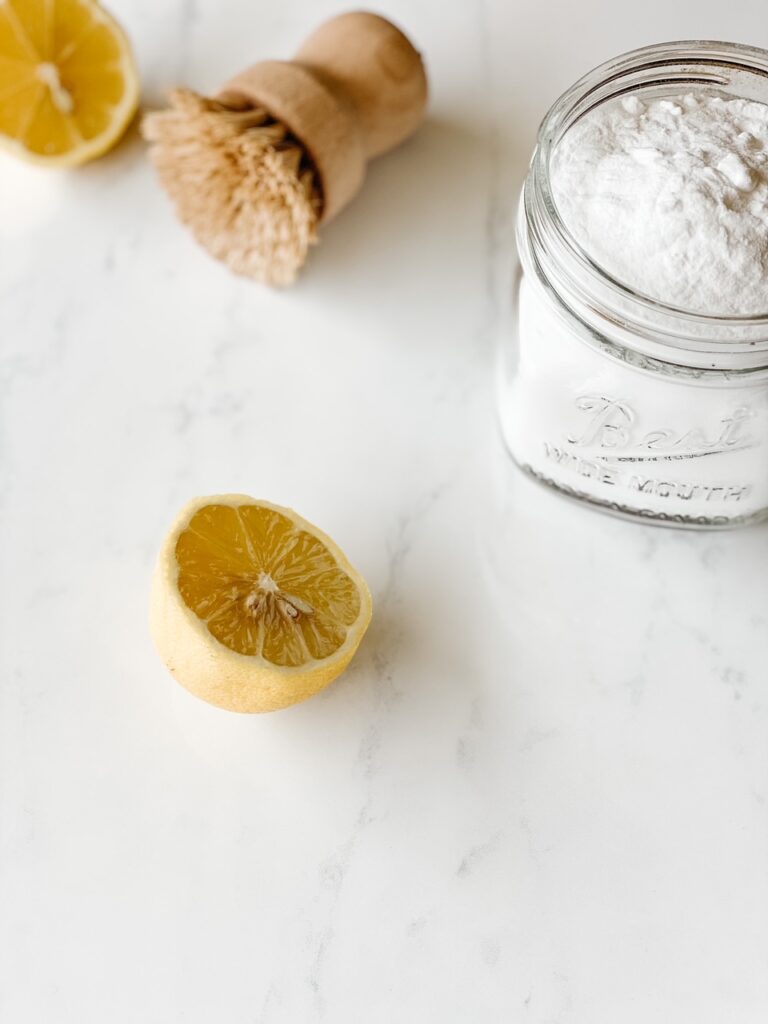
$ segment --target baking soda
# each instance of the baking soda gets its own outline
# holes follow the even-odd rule
[[[768,511],[768,370],[761,370],[746,345],[741,348],[743,367],[729,346],[742,330],[733,323],[714,331],[720,345],[703,358],[695,349],[704,336],[701,323],[658,309],[637,333],[624,328],[625,296],[615,289],[600,307],[574,291],[559,292],[566,275],[546,232],[531,232],[527,204],[522,202],[518,220],[518,245],[523,272],[517,291],[516,341],[503,349],[500,404],[503,433],[516,462],[535,477],[597,506],[657,521],[712,526],[750,521]],[[577,120],[556,144],[548,169],[550,188],[562,220],[594,265],[635,292],[679,310],[706,315],[759,315],[768,313],[768,105],[706,91],[662,95],[655,86],[606,101]],[[671,322],[679,332],[677,348],[652,326]],[[527,196],[534,209],[539,200],[529,177]]]
[[[552,191],[562,219],[579,244],[606,273],[645,296],[688,311],[712,315],[758,315],[768,313],[768,105],[748,99],[701,91],[661,96],[629,94],[594,107],[567,131],[555,150],[551,168]]]

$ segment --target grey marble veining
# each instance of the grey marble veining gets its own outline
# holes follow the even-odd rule
[[[500,445],[493,407],[494,348],[507,323],[515,195],[540,117],[553,98],[586,68],[622,50],[667,37],[737,38],[768,46],[763,4],[645,3],[635,11],[591,0],[575,6],[390,0],[379,7],[406,25],[427,55],[433,86],[429,119],[415,140],[372,168],[364,193],[326,233],[298,287],[276,294],[235,278],[200,251],[176,222],[134,132],[111,156],[74,174],[51,175],[2,159],[0,176],[0,1019],[11,1024],[117,1024],[483,1022],[546,1024],[761,1024],[768,1013],[768,579],[768,528],[704,535],[626,524],[571,505],[515,473]],[[270,717],[237,717],[201,704],[172,682],[152,650],[145,623],[152,558],[176,511],[191,495],[239,491],[291,505],[334,535],[369,579],[376,607],[371,630],[348,673],[316,700]],[[178,79],[209,89],[250,59],[288,54],[311,24],[342,5],[289,0],[272,10],[231,0],[113,0],[135,43],[150,104]]]

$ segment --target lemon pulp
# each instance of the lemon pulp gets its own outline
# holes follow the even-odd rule
[[[0,134],[8,145],[22,155],[45,163],[70,165],[83,162],[107,150],[123,132],[136,109],[138,98],[138,81],[127,39],[120,28],[95,0],[0,0]]]
[[[176,541],[175,556],[179,571],[178,588],[183,600],[219,642],[237,653],[260,657],[276,666],[295,667],[330,657],[344,645],[349,630],[360,617],[361,601],[358,587],[319,538],[273,508],[251,504],[229,505],[209,504],[197,510]]]

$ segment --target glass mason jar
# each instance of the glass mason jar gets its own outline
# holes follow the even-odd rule
[[[598,508],[650,521],[683,526],[719,527],[751,522],[768,515],[768,310],[759,317],[706,316],[677,309],[632,290],[603,271],[567,230],[557,211],[549,181],[552,154],[568,128],[595,105],[631,91],[652,91],[653,95],[710,90],[768,103],[768,52],[729,43],[680,42],[642,48],[606,63],[582,78],[555,103],[543,121],[521,196],[517,220],[518,270],[515,285],[514,331],[502,343],[498,402],[504,439],[516,463],[536,479]]]

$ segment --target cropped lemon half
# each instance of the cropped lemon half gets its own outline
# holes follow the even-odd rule
[[[336,544],[325,534],[290,510],[238,494],[196,499],[183,510],[161,549],[154,576],[151,604],[151,631],[160,655],[178,681],[197,696],[220,707],[239,712],[262,712],[280,709],[312,696],[340,675],[354,655],[371,619],[372,605],[368,586]]]
[[[35,162],[53,166],[73,166],[87,161],[107,151],[121,136],[135,113],[139,96],[139,83],[129,43],[121,28],[96,0],[0,0],[0,142],[17,154]]]

